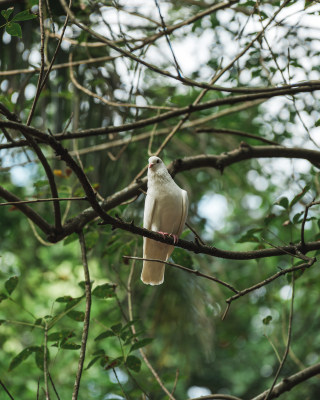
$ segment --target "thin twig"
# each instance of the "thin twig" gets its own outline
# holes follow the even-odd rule
[[[305,246],[305,239],[304,235],[305,229],[305,224],[307,219],[309,208],[313,207],[312,206],[320,204],[320,201],[314,201],[313,199],[313,201],[306,205],[305,208],[304,217],[301,226],[301,242],[302,246]]]
[[[147,357],[142,349],[140,347],[139,351],[145,363],[158,383],[159,385],[165,393],[169,396],[170,400],[176,400],[174,397],[170,392],[164,385],[162,381],[159,376],[150,363]],[[132,297],[132,292],[131,285],[133,274],[135,263],[135,259],[133,259],[133,260],[130,271],[127,284],[128,298],[128,312],[130,321],[133,321]],[[132,324],[131,327],[132,332],[135,336],[136,330],[134,324]]]
[[[212,395],[208,395],[195,398],[191,399],[187,399],[190,400],[243,400],[240,398],[235,396],[223,394],[210,394]]]
[[[50,400],[50,396],[48,380],[48,350],[47,346],[48,340],[48,326],[46,322],[45,321],[44,338],[44,352],[43,363],[45,390],[44,389],[45,393],[46,400]]]
[[[193,233],[198,240],[202,245],[205,245],[205,243],[200,236],[191,225],[187,222],[185,224]]]
[[[284,269],[260,282],[250,287],[238,292],[238,293],[231,297],[226,300],[227,306],[227,310],[226,310],[222,319],[224,319],[229,309],[232,302],[245,295],[253,291],[270,283],[281,276],[289,273],[309,268],[315,263],[316,259],[317,258],[311,258],[308,262],[296,266],[291,268]]]
[[[0,384],[3,388],[10,398],[12,400],[14,400],[13,396],[11,395],[9,391],[6,387],[4,383],[0,380]]]
[[[50,373],[48,371],[48,374],[51,384],[56,395],[58,400],[60,400],[60,398],[55,386]]]
[[[164,18],[162,15],[161,11],[160,6],[157,0],[154,0],[160,17],[161,22],[165,37],[171,52],[175,65],[178,76],[182,77],[181,72],[181,67],[180,67],[175,55],[173,49],[169,36],[166,24],[165,23]]]
[[[72,400],[77,400],[79,391],[81,378],[82,374],[85,357],[86,348],[90,321],[91,301],[91,292],[90,275],[88,265],[86,250],[85,240],[84,235],[82,230],[78,233],[81,250],[82,262],[84,271],[85,285],[85,291],[86,301],[84,321],[80,352],[78,367],[78,369],[74,385],[74,388],[72,396]]]
[[[26,125],[30,125],[35,109],[37,101],[40,95],[42,89],[41,85],[44,72],[45,65],[44,50],[44,38],[45,38],[43,22],[43,17],[42,0],[39,0],[39,20],[40,30],[41,42],[40,47],[41,63],[36,92],[31,109],[29,113]]]
[[[292,274],[292,291],[290,309],[289,320],[288,331],[288,335],[286,347],[285,352],[282,359],[275,376],[272,384],[267,394],[266,395],[264,400],[268,400],[275,386],[281,371],[284,365],[288,355],[290,348],[291,341],[292,335],[292,325],[293,317],[294,305],[295,285],[295,281],[294,274]]]
[[[28,204],[45,202],[58,201],[72,201],[87,200],[87,197],[70,197],[66,198],[50,198],[42,199],[28,200],[14,201],[10,202],[0,203],[0,206],[19,205],[22,204]]]
[[[126,394],[122,385],[120,381],[116,372],[115,368],[112,368],[113,371],[117,381],[120,387],[124,397],[126,398],[124,399],[128,399],[127,394]]]
[[[165,264],[185,271],[196,275],[213,281],[222,285],[226,287],[230,290],[239,295],[239,291],[229,284],[219,279],[206,274],[201,273],[200,271],[191,269],[177,264],[165,261],[158,259],[153,259],[137,257],[129,256],[123,256],[124,259],[129,259],[146,261],[161,262]]]

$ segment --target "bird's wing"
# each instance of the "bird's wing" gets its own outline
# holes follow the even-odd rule
[[[186,221],[188,210],[189,203],[188,198],[187,192],[185,190],[181,190],[182,194],[182,208],[181,217],[177,234],[177,235],[179,238],[182,232]]]
[[[163,263],[150,261],[143,261],[143,267],[141,277],[142,281],[146,284],[157,285],[163,283],[164,277],[164,272],[165,266]],[[166,260],[168,251],[169,245],[155,241],[151,239],[144,237],[143,250],[143,258],[154,259]],[[144,228],[151,230],[156,225],[154,219],[156,217],[156,213],[157,201],[152,197],[147,195],[144,212]]]
[[[156,200],[151,196],[147,194],[145,202],[144,213],[144,220],[143,227],[146,229],[151,230],[153,219],[156,207]]]

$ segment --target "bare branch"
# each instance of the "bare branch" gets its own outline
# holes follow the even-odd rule
[[[306,381],[320,373],[320,363],[319,363],[298,372],[297,373],[285,378],[278,384],[274,387],[270,395],[269,400],[277,398],[282,394],[286,392],[291,390],[291,389],[305,381]],[[268,392],[268,390],[251,399],[252,400],[264,400]]]
[[[87,259],[85,240],[84,235],[82,230],[78,234],[80,243],[85,282],[85,291],[86,301],[84,322],[79,360],[77,373],[72,396],[72,400],[77,400],[79,391],[82,372],[85,358],[86,348],[88,337],[89,326],[90,322],[91,300],[91,287],[90,276]]]
[[[206,274],[202,273],[198,270],[194,270],[178,264],[165,261],[157,259],[150,259],[138,257],[128,256],[123,256],[124,259],[129,259],[147,261],[162,262],[167,265],[171,266],[196,275],[213,281],[222,285],[226,287],[230,290],[237,294],[239,293],[239,291],[229,284],[219,279]]]
[[[157,373],[152,366],[150,362],[144,352],[140,347],[139,351],[145,363],[158,383],[162,390],[166,393],[170,400],[175,400],[175,397],[170,392],[164,385],[161,379]],[[132,293],[131,284],[134,268],[135,262],[134,258],[133,260],[130,272],[128,279],[127,285],[128,301],[128,306],[129,320],[133,322],[132,300]],[[132,332],[135,336],[136,332],[137,334],[134,324],[131,327]]]
[[[237,299],[270,283],[278,278],[283,275],[297,271],[302,270],[309,268],[316,262],[316,258],[310,258],[309,262],[295,266],[290,268],[284,269],[260,282],[250,287],[240,291],[235,295],[231,297],[226,300],[227,306],[226,310],[223,315],[222,319],[226,319],[225,318],[232,302]]]

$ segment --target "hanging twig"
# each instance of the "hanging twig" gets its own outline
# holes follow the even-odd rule
[[[77,400],[79,391],[81,378],[82,374],[85,357],[86,348],[90,321],[91,299],[91,289],[90,276],[87,259],[85,240],[84,235],[82,230],[78,233],[81,250],[82,262],[84,271],[85,285],[85,291],[86,303],[84,321],[80,352],[79,360],[78,365],[78,369],[75,382],[72,396],[72,400]]]
[[[177,73],[179,77],[182,77],[181,71],[181,67],[179,65],[175,55],[173,49],[169,36],[166,24],[165,23],[164,19],[161,12],[160,6],[158,2],[158,0],[154,0],[159,13],[160,18],[161,22],[165,37],[171,52],[175,65]]]
[[[48,381],[48,350],[47,346],[48,340],[48,326],[45,320],[44,339],[44,349],[43,366],[44,376],[45,390],[44,388],[46,400],[50,400],[49,386]]]
[[[267,394],[266,395],[264,400],[269,400],[274,387],[275,387],[276,383],[287,358],[290,348],[291,341],[292,335],[292,326],[293,316],[294,306],[295,284],[295,278],[293,273],[292,276],[292,291],[290,307],[289,321],[288,328],[288,335],[287,342],[284,354],[273,381],[271,386]]]
[[[165,386],[157,373],[152,366],[144,352],[140,347],[139,351],[145,363],[158,383],[159,385],[162,389],[168,396],[170,400],[176,400],[175,398]],[[128,300],[128,312],[130,321],[133,321],[132,297],[132,292],[131,285],[133,274],[135,263],[135,258],[133,258],[133,260],[130,271],[127,284]],[[136,330],[134,324],[132,324],[131,327],[132,332],[135,336]]]

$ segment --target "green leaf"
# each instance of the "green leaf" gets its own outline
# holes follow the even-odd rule
[[[302,211],[294,215],[294,217],[292,219],[292,223],[295,224],[296,224],[302,221],[303,218],[301,218],[304,213],[304,211]]]
[[[102,364],[103,368],[107,370],[110,369],[114,368],[122,364],[124,360],[124,358],[123,357],[119,357],[115,359],[114,359],[110,362],[108,362],[110,357],[106,356],[101,360],[101,366]]]
[[[320,125],[320,119],[318,119],[315,123],[315,127],[319,127]]]
[[[15,8],[11,7],[6,10],[2,10],[1,12],[1,14],[8,22],[8,20],[14,9]]]
[[[85,239],[87,248],[89,249],[93,248],[97,241],[98,241],[99,237],[99,233],[96,231],[91,231],[85,235]]]
[[[36,189],[46,186],[49,184],[47,180],[39,180],[35,182],[34,181],[33,185]]]
[[[263,319],[262,321],[264,325],[269,325],[269,324],[272,320],[272,316],[270,315],[266,316],[268,317],[263,318]]]
[[[69,312],[68,311],[67,316],[70,318],[74,320],[79,322],[83,322],[84,321],[85,313],[82,311],[75,311],[73,310]]]
[[[37,348],[36,346],[31,346],[27,348],[26,348],[20,352],[17,356],[13,358],[9,366],[9,371],[11,371],[19,365],[25,360],[34,352],[38,349]]]
[[[176,248],[173,253],[172,255],[172,259],[173,259],[175,263],[185,266],[189,268],[192,268],[193,264],[193,261],[191,256],[189,253],[189,252],[179,248]]]
[[[32,328],[32,330],[33,330],[35,326],[41,326],[42,324],[43,318],[39,318],[37,319],[36,319]]]
[[[0,293],[0,303],[8,298],[8,296],[6,294],[2,293]]]
[[[116,285],[108,283],[105,283],[105,284],[97,286],[96,286],[92,292],[92,295],[99,298],[111,298],[115,296],[115,291]]]
[[[146,338],[144,339],[143,339],[133,344],[130,350],[130,352],[131,352],[138,349],[143,347],[147,345],[153,341],[153,338]]]
[[[85,290],[85,281],[80,281],[78,284],[81,288]],[[92,286],[94,282],[93,280],[91,281],[90,282],[90,286],[92,289]]]
[[[116,324],[112,326],[111,325],[111,329],[116,335],[120,334],[122,328],[122,324],[121,323],[117,323],[119,324]]]
[[[139,372],[141,367],[141,360],[138,358],[134,356],[131,355],[127,357],[126,363],[127,367],[135,372]]]
[[[297,195],[294,197],[290,204],[290,208],[291,207],[299,201],[310,189],[310,185],[306,185],[302,191]]]
[[[69,331],[65,330],[64,331],[60,331],[54,332],[48,335],[47,341],[59,341],[66,340],[70,338],[75,336],[75,335],[73,331]]]
[[[0,326],[6,322],[6,320],[0,319]]]
[[[249,230],[235,242],[238,243],[253,242],[260,243],[260,240],[255,234],[262,231],[262,228],[254,228]]]
[[[9,35],[13,36],[17,36],[21,38],[22,38],[22,32],[21,27],[18,23],[14,23],[10,22],[6,24],[6,31]]]
[[[108,337],[113,337],[117,335],[112,331],[110,330],[108,330],[104,332],[97,336],[94,340],[97,341],[101,340]]]
[[[73,298],[68,302],[66,303],[65,310],[67,310],[74,307],[78,304],[80,303],[84,296],[82,296],[77,298]]]
[[[78,235],[74,233],[73,233],[70,235],[65,239],[64,238],[63,244],[64,246],[73,242],[79,239]]]
[[[281,198],[273,204],[283,207],[284,209],[288,209],[289,207],[289,201],[287,197],[283,197]]]
[[[62,343],[60,347],[64,349],[74,350],[78,350],[82,346],[73,342],[67,342],[63,344]]]
[[[98,361],[101,357],[102,356],[98,356],[94,358],[90,361],[85,369],[87,370],[88,369]]]
[[[17,277],[19,276],[12,276],[14,277],[10,277],[5,283],[5,287],[10,296],[13,291],[14,291],[18,283],[19,278]]]
[[[40,370],[44,371],[44,346],[38,346],[35,351],[35,360],[36,364]],[[49,364],[50,360],[50,354],[48,348],[47,351],[47,355],[46,353],[47,360],[47,364]]]
[[[30,20],[38,17],[29,10],[23,10],[25,11],[20,12],[15,15],[11,21],[23,21]]]
[[[54,301],[61,303],[67,303],[71,301],[72,300],[74,300],[74,298],[70,296],[63,296],[58,298]]]

